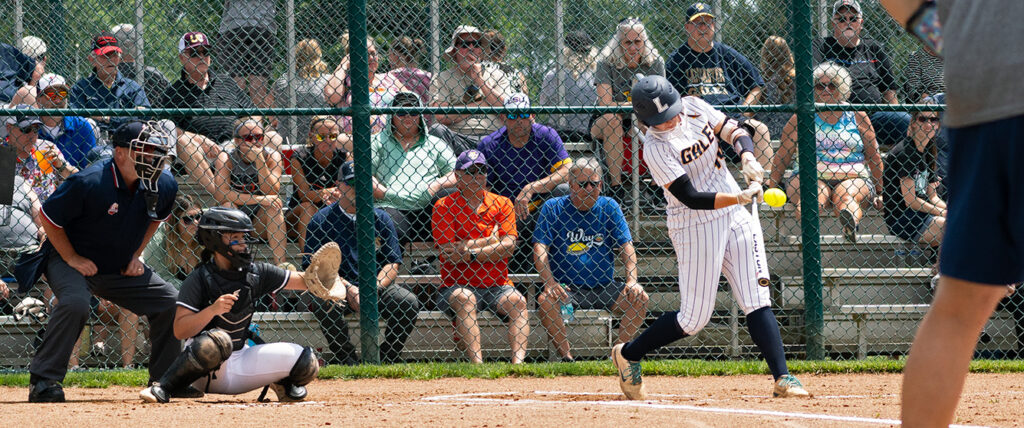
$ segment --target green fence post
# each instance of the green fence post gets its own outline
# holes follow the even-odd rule
[[[366,0],[349,0],[348,11],[350,66],[352,119],[354,158],[356,177],[356,203],[357,223],[356,227],[360,301],[360,320],[362,361],[366,363],[379,364],[379,354],[378,335],[377,274],[374,224],[370,138],[371,137],[370,116],[366,16]]]
[[[792,0],[791,5],[793,36],[796,41],[793,48],[796,68],[796,104],[800,193],[802,201],[817,201],[817,187],[814,118],[815,114],[813,79],[813,36],[811,17],[812,6],[810,0]],[[825,359],[823,334],[824,326],[818,203],[811,202],[801,204],[801,235],[803,263],[804,298],[804,313],[806,340],[806,357],[812,360]]]

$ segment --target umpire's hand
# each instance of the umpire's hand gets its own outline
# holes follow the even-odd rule
[[[139,276],[143,274],[145,268],[142,262],[139,258],[133,258],[129,265],[122,270],[122,274],[126,276]]]
[[[69,260],[66,261],[70,266],[86,277],[94,275],[99,271],[92,261],[82,256],[76,254]]]

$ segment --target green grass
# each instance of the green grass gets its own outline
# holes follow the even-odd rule
[[[371,365],[349,366],[326,366],[320,370],[320,379],[400,379],[427,380],[443,378],[471,378],[498,379],[508,377],[530,377],[549,378],[559,376],[610,376],[614,374],[613,366],[607,361],[582,361],[574,363],[537,363],[518,365],[502,363],[488,363],[477,365],[466,363],[419,363],[375,366]],[[768,373],[767,365],[761,361],[658,360],[644,363],[644,374],[662,376],[720,376]],[[795,374],[807,373],[820,374],[896,373],[902,372],[905,360],[879,357],[856,361],[808,361],[794,360],[789,362],[789,369]],[[149,376],[144,369],[132,370],[114,370],[70,372],[65,380],[64,385],[73,387],[104,388],[113,385],[142,387]],[[1024,372],[1024,361],[1012,360],[976,360],[970,365],[973,373],[1011,373]],[[28,387],[29,374],[22,372],[12,373],[0,373],[0,386]]]

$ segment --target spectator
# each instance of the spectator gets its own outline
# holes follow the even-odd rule
[[[888,152],[883,173],[884,204],[884,215],[886,223],[891,233],[909,242],[920,243],[935,247],[940,245],[945,227],[946,215],[946,203],[938,195],[936,189],[941,180],[937,173],[937,147],[935,143],[938,134],[940,118],[938,112],[918,112],[913,114],[907,137]],[[924,101],[929,104],[936,104],[933,99],[928,98]]]
[[[865,200],[870,200],[877,209],[882,209],[882,162],[872,125],[866,113],[860,112],[823,111],[817,113],[814,121],[816,140],[818,203],[821,210],[831,205],[842,223],[844,237],[851,242],[856,242],[857,225],[863,214],[861,206]],[[833,63],[823,63],[814,68],[815,102],[830,104],[847,104],[850,95],[852,78],[846,69]],[[768,187],[785,186],[789,199],[796,205],[798,216],[800,208],[799,172],[795,170],[787,186],[781,180],[796,151],[796,132],[797,120],[795,114],[785,126],[777,156],[773,160]]]
[[[508,78],[511,84],[510,89],[515,92],[528,93],[526,76],[522,72],[504,61],[507,50],[504,36],[496,30],[488,30],[483,33],[482,44],[485,59],[495,64]]]
[[[335,201],[337,189],[336,182],[341,165],[348,159],[349,153],[339,147],[338,140],[340,133],[340,126],[334,116],[315,116],[308,128],[307,144],[302,148],[296,150],[291,160],[294,189],[289,202],[288,224],[295,224],[294,231],[300,248],[305,246],[306,226],[318,210]]]
[[[122,108],[129,109],[150,107],[150,102],[143,88],[133,80],[127,78],[118,71],[122,51],[116,38],[108,32],[101,32],[93,39],[91,54],[89,60],[93,70],[93,74],[76,82],[70,91],[69,106],[73,108]],[[122,124],[136,119],[129,117],[92,116],[101,130],[110,133]]]
[[[165,230],[164,242],[166,266],[168,273],[179,281],[183,281],[200,262],[200,253],[202,249],[196,237],[198,229],[198,222],[203,212],[190,196],[179,194],[175,200],[175,204]]]
[[[441,72],[432,80],[429,92],[432,106],[446,107],[451,106],[502,106],[506,96],[512,93],[510,79],[495,65],[486,61],[482,46],[483,33],[475,27],[467,25],[461,25],[453,32],[451,45],[445,52],[445,56],[453,63],[452,67]],[[502,125],[498,114],[446,114],[433,116],[437,122],[432,127],[430,133],[447,142],[454,152],[459,153],[467,149],[475,148],[480,139],[498,129]]]
[[[373,106],[382,107],[386,105],[389,99],[399,92],[406,91],[405,86],[392,75],[387,73],[377,73],[379,65],[379,58],[376,45],[372,38],[367,38],[367,45],[369,84],[369,101]],[[349,57],[347,52],[330,78],[324,89],[324,96],[329,104],[339,107],[346,107],[351,105],[351,79],[349,75]],[[384,128],[385,124],[384,115],[373,115],[371,119],[372,133],[376,134]],[[342,126],[343,133],[352,134],[351,116],[340,116],[338,119]],[[352,152],[351,141],[347,141],[345,149]],[[343,39],[347,41],[347,34]],[[343,42],[346,47],[349,43]]]
[[[270,107],[274,105],[274,101],[268,93],[268,84],[270,77],[270,71],[276,61],[275,46],[277,29],[276,14],[276,2],[272,0],[227,0],[224,7],[219,32],[222,41],[218,51],[219,64],[235,81],[238,87],[247,91],[250,99],[259,107]]]
[[[847,68],[852,78],[851,94],[848,101],[853,104],[898,104],[896,76],[893,70],[884,45],[869,38],[861,37],[863,22],[862,10],[857,0],[836,0],[833,5],[833,34],[817,42],[813,51],[815,63],[820,63],[828,61],[836,63]],[[869,116],[878,136],[878,144],[889,148],[904,138],[909,120],[909,114],[902,112],[875,112]]]
[[[355,194],[354,185],[355,174],[352,160],[341,165],[337,186],[340,195],[337,202],[320,209],[312,219],[307,230],[305,253],[313,253],[326,243],[334,240],[341,248],[342,260],[339,270],[339,275],[348,288],[347,307],[337,308],[330,302],[317,301],[314,305],[314,312],[321,324],[321,328],[334,355],[336,363],[347,364],[354,362],[354,347],[351,343],[344,314],[359,311],[359,298],[358,277]],[[384,334],[384,341],[380,348],[381,361],[387,363],[398,362],[405,343],[414,327],[421,305],[415,295],[405,287],[395,283],[402,260],[396,232],[389,215],[379,208],[374,208],[374,217],[377,264],[380,268],[377,274],[378,310],[388,326]],[[303,257],[303,266],[309,266],[309,255]]]
[[[59,149],[54,143],[39,138],[39,129],[42,122],[37,116],[8,116],[6,121],[8,134],[6,144],[13,148],[16,153],[15,172],[28,182],[38,196],[40,201],[45,201],[56,189],[62,180],[75,173],[79,170],[68,163]],[[17,109],[30,109],[28,105],[21,104],[13,107]]]
[[[282,200],[280,194],[282,170],[282,161],[281,154],[265,145],[266,136],[263,128],[259,121],[252,119],[240,119],[235,129],[234,148],[219,154],[214,166],[215,197],[222,206],[237,208],[251,218],[257,219],[254,223],[256,232],[267,240],[273,255],[274,263],[280,266],[286,262],[286,247],[287,243]]]
[[[765,86],[759,104],[790,104],[794,102],[795,84],[796,76],[794,58],[786,40],[778,36],[769,36],[765,41],[760,52],[760,68],[765,80]],[[768,128],[769,135],[780,137],[785,124],[793,114],[785,112],[757,113],[757,115]]]
[[[18,89],[30,83],[36,70],[36,61],[31,57],[25,54],[17,48],[5,43],[0,43],[0,101],[6,104],[12,102]]]
[[[529,240],[537,218],[531,214],[542,205],[545,199],[569,194],[569,186],[565,184],[572,161],[563,145],[562,140],[552,128],[534,122],[533,114],[519,113],[507,113],[504,118],[505,126],[486,137],[478,144],[478,149],[487,160],[489,172],[487,181],[491,191],[514,202],[518,230],[520,239],[511,266],[513,272],[525,272],[529,270],[532,251]],[[530,101],[526,94],[516,93],[506,98],[505,107],[511,109],[530,109]]]
[[[540,105],[590,106],[597,104],[597,95],[594,83],[597,52],[589,35],[581,30],[566,34],[563,54],[558,58],[561,62],[553,69],[547,72],[543,81],[539,97]],[[590,141],[591,115],[585,114],[552,115],[552,120],[559,135],[564,141]]]
[[[323,107],[327,106],[323,96],[323,92],[329,79],[327,72],[328,66],[323,60],[321,47],[315,39],[305,39],[298,42],[295,47],[296,76],[294,81],[289,81],[287,75],[282,76],[274,82],[272,94],[276,107],[297,107],[302,108]],[[298,139],[310,134],[308,117],[285,116],[279,118],[277,131],[283,136],[290,139],[294,143],[298,143]],[[295,105],[290,104],[289,94],[292,89],[295,94]]]
[[[407,36],[402,36],[393,41],[388,54],[388,59],[391,69],[388,73],[395,79],[400,82],[409,90],[417,94],[422,100],[426,100],[428,91],[433,77],[431,72],[419,68],[419,62],[425,47],[424,41],[418,38],[414,39]]]
[[[40,203],[28,182],[16,174],[13,178],[13,200],[11,205],[0,205],[0,276],[7,277],[12,272],[13,266],[19,254],[27,251],[38,245],[44,236],[44,231],[41,226],[42,219],[39,215]]]
[[[764,82],[755,66],[744,56],[728,45],[714,41],[717,23],[710,6],[704,3],[694,3],[687,10],[687,20],[684,26],[688,40],[671,54],[666,65],[666,76],[682,95],[696,96],[713,105],[754,105],[761,98]],[[773,154],[768,127],[758,120],[750,119],[752,113],[725,113],[742,124],[750,134],[755,144],[755,155],[762,164],[769,164]],[[739,156],[730,145],[722,145],[724,153],[735,162],[739,162]]]
[[[37,90],[36,86],[39,80],[45,73],[45,68],[47,60],[47,45],[43,40],[35,36],[24,36],[19,43],[19,50],[25,55],[35,60],[35,67],[31,75],[31,79],[18,89],[11,101],[11,105],[23,104],[32,105],[36,105]]]
[[[437,308],[453,318],[457,336],[471,363],[482,363],[480,330],[477,318],[479,310],[487,309],[507,322],[513,364],[523,363],[526,355],[529,326],[526,298],[513,287],[508,275],[508,259],[514,248],[517,235],[513,205],[508,198],[486,191],[487,160],[478,150],[468,150],[460,154],[456,162],[457,192],[438,200],[432,215],[433,237],[440,252],[442,284],[435,299]]]
[[[426,134],[427,123],[420,113],[408,114],[394,114],[388,118],[390,125],[371,138],[374,178],[380,183],[377,187],[378,206],[388,213],[394,222],[400,243],[431,241],[430,221],[434,203],[455,186],[454,164],[455,157],[448,145],[436,137]],[[395,107],[423,107],[420,99],[414,92],[403,92],[396,95],[391,104]]]
[[[117,40],[122,50],[121,59],[118,70],[122,75],[141,84],[150,101],[156,101],[166,90],[171,85],[166,76],[156,68],[148,65],[140,69],[136,61],[144,56],[140,47],[142,40],[134,25],[124,23],[112,27],[110,32]]]
[[[912,102],[919,102],[923,98],[945,93],[944,70],[943,59],[927,49],[921,47],[910,54],[904,73],[906,77],[906,98]]]
[[[604,106],[631,106],[629,93],[638,75],[665,75],[665,63],[650,39],[643,23],[638,18],[628,18],[619,22],[613,37],[602,49],[597,60],[595,79],[598,104]],[[601,142],[599,147],[607,167],[610,187],[609,194],[620,202],[627,200],[628,189],[622,185],[622,174],[632,173],[631,158],[635,143],[638,151],[641,146],[638,141],[633,142],[632,138],[643,133],[645,127],[639,123],[633,123],[631,115],[616,113],[607,113],[597,117],[590,130],[594,139]],[[641,155],[641,174],[645,171]],[[634,124],[641,130],[633,131]]]
[[[94,130],[89,120],[85,118],[76,116],[41,116],[40,137],[44,140],[53,141],[60,150],[70,164],[76,168],[81,169],[88,165],[87,155],[96,147],[96,140]],[[37,106],[41,108],[67,108],[69,88],[64,78],[58,74],[47,73],[38,82],[38,91]]]
[[[569,176],[571,195],[548,200],[543,206],[533,235],[536,269],[544,283],[544,289],[537,299],[541,321],[562,360],[573,360],[560,311],[561,304],[571,303],[575,309],[603,309],[622,314],[617,343],[627,342],[635,335],[646,317],[648,296],[637,281],[636,255],[628,225],[618,203],[610,198],[601,196],[602,174],[600,163],[593,158],[583,158],[570,167]],[[614,248],[618,248],[625,271],[625,283],[614,280]]]

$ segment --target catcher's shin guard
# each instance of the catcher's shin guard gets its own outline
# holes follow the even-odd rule
[[[217,369],[232,353],[232,342],[230,336],[224,331],[220,329],[213,329],[203,332],[196,336],[156,383],[142,391],[140,395],[144,401],[165,403],[169,402],[171,392],[180,388],[185,388],[208,373]]]
[[[306,385],[313,381],[317,376],[319,369],[319,362],[317,357],[311,347],[305,347],[290,372],[289,376],[271,385],[277,395],[279,401],[301,401],[305,399],[307,395]]]

